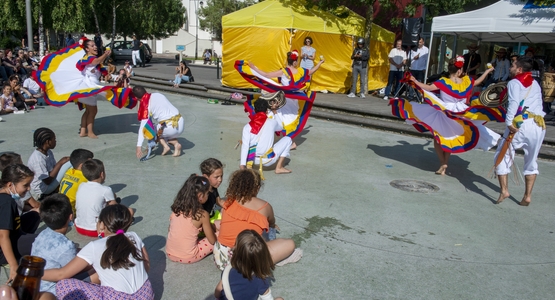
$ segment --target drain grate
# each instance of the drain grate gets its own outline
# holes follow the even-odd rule
[[[405,191],[413,192],[426,193],[436,192],[439,191],[439,187],[433,184],[422,181],[412,180],[395,180],[390,182],[390,185],[395,188]]]

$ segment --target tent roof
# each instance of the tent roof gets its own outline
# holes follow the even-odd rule
[[[555,8],[538,8],[533,5],[534,1],[530,0],[526,2],[519,0],[502,0],[484,8],[468,12],[438,17],[433,17],[432,32],[452,34],[456,34],[460,37],[475,40],[479,40],[495,42],[551,43],[555,42]]]
[[[223,16],[222,21],[222,27],[226,28],[237,27],[254,27],[277,28],[290,28],[313,32],[317,32],[343,34],[360,36],[362,35],[365,22],[364,18],[346,8],[340,9],[349,16],[344,19],[330,13],[317,10],[307,10],[303,5],[303,1],[287,0],[267,0],[262,2]]]

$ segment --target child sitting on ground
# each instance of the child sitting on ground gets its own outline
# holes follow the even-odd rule
[[[65,236],[73,222],[73,212],[68,197],[61,194],[54,194],[42,200],[42,203],[40,215],[47,227],[38,235],[33,243],[31,255],[40,257],[46,260],[45,269],[61,268],[70,262],[77,255],[77,248],[75,244]],[[40,289],[41,292],[49,292],[56,295],[55,286],[55,282],[41,280]]]
[[[65,173],[61,182],[60,183],[60,193],[65,195],[69,198],[74,216],[76,215],[76,210],[75,206],[76,200],[76,195],[79,185],[84,182],[88,181],[84,176],[81,169],[84,162],[94,157],[94,155],[91,151],[84,149],[76,149],[71,153],[70,158],[70,162],[73,167],[69,168]]]
[[[221,218],[221,212],[217,209],[221,208],[224,202],[220,197],[217,189],[221,184],[223,177],[223,164],[217,159],[213,158],[209,158],[200,163],[200,170],[203,176],[209,180],[210,188],[207,201],[203,205],[203,209],[209,213],[211,222],[217,226],[215,226],[219,231],[219,221]]]
[[[50,149],[55,149],[56,145],[56,137],[53,131],[45,127],[36,129],[33,136],[33,145],[37,148],[31,155],[28,161],[28,167],[35,173],[34,178],[31,184],[31,195],[36,199],[40,201],[41,197],[49,195],[56,191],[62,178],[65,173],[71,166],[69,162],[69,157],[63,157],[57,163],[54,157],[53,153]]]
[[[88,181],[80,184],[76,194],[76,212],[75,227],[77,232],[83,235],[91,237],[98,237],[96,217],[98,217],[102,209],[107,205],[114,205],[118,203],[116,196],[110,187],[102,185],[106,178],[104,165],[99,159],[91,159],[84,162],[81,167],[83,175]],[[133,211],[129,209],[132,216],[133,216]]]
[[[40,203],[35,200],[27,190],[26,195],[15,201],[17,206],[21,221],[21,228],[23,232],[28,233],[34,233],[37,229],[40,224],[40,217],[39,215]],[[20,154],[8,152],[0,155],[0,173],[8,166],[14,164],[23,164]]]
[[[14,105],[14,99],[12,91],[12,87],[8,84],[5,84],[2,89],[2,93],[0,96],[0,114],[8,114],[17,111],[17,109]]]
[[[274,300],[283,300],[283,298],[273,298],[270,286],[270,278],[275,267],[270,254],[268,247],[261,236],[253,230],[244,230],[237,237],[231,263],[224,269],[221,280],[216,287],[214,295],[217,299],[224,300],[230,299],[253,300]]]
[[[210,186],[206,178],[192,174],[184,184],[178,193],[171,208],[170,223],[166,247],[166,251],[169,259],[176,262],[187,263],[193,263],[199,261],[212,252],[216,237],[211,226],[208,212],[201,207],[207,200]],[[201,231],[207,236],[201,239],[198,236]]]
[[[127,231],[133,221],[133,217],[125,206],[117,204],[104,207],[98,217],[98,232],[106,237],[92,241],[88,244],[78,253],[76,257],[65,266],[59,269],[45,270],[42,280],[53,281],[59,281],[56,285],[57,296],[61,299],[107,299],[130,300],[149,300],[154,299],[154,293],[148,277],[149,266],[149,258],[141,238],[134,232]],[[82,271],[89,265],[93,267],[102,285],[93,284],[74,279],[68,279]]]

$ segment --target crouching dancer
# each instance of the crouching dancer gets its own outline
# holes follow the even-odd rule
[[[164,149],[162,155],[167,154],[170,150],[169,144],[174,145],[174,157],[180,156],[182,147],[176,138],[181,135],[184,130],[184,121],[177,108],[173,106],[169,100],[163,95],[159,93],[147,93],[144,87],[136,85],[133,89],[133,94],[140,100],[140,104],[138,114],[138,118],[141,122],[138,134],[138,139],[136,151],[137,158],[140,159],[143,154],[141,149],[144,139],[143,129],[150,124],[156,124],[155,132],[161,132],[159,140]]]
[[[270,166],[277,162],[275,170],[276,174],[290,173],[291,171],[283,167],[284,159],[289,156],[289,151],[292,144],[291,138],[287,136],[282,137],[274,146],[274,133],[284,130],[276,120],[267,116],[269,105],[268,101],[255,101],[254,106],[255,114],[248,117],[252,120],[244,126],[242,136],[242,143],[240,165],[240,169],[252,168],[253,164],[258,164],[260,167],[260,172],[262,175],[262,166]]]

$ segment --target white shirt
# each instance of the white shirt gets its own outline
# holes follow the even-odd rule
[[[102,255],[106,249],[106,243],[112,236],[109,237],[95,240],[86,245],[77,255],[91,265],[92,265],[99,277],[102,286],[106,286],[111,287],[117,291],[132,294],[138,291],[148,279],[148,275],[145,269],[143,261],[136,261],[131,254],[128,259],[136,265],[128,269],[122,268],[115,271],[110,268],[104,269],[100,266],[100,262]],[[139,236],[134,232],[126,232],[125,234],[130,240],[134,242],[138,251],[142,254],[143,243]]]
[[[38,94],[41,92],[40,87],[36,81],[35,81],[30,77],[23,82],[23,87],[27,89],[32,95]]]
[[[98,217],[101,211],[106,205],[106,203],[115,200],[114,194],[111,188],[103,185],[97,182],[90,181],[88,182],[84,182],[79,185],[76,195],[76,214],[75,225],[80,228],[93,231],[96,230],[96,217]]]
[[[417,48],[416,51],[411,51],[411,59],[412,57],[411,66],[410,70],[425,70],[428,58],[429,49],[425,46],[420,47],[422,48]],[[414,58],[417,54],[418,56],[419,54],[418,59],[415,60]]]
[[[178,109],[163,95],[159,93],[152,93],[150,97],[148,110],[151,117],[158,122],[167,120],[179,114]],[[137,147],[142,146],[144,139],[143,133],[143,129],[148,120],[146,119],[141,121],[140,127],[138,133],[138,138]]]
[[[512,125],[512,122],[517,111],[521,101],[524,99],[524,106],[528,107],[527,111],[538,115],[545,116],[542,105],[542,98],[541,89],[539,85],[536,80],[533,80],[531,87],[525,88],[518,80],[514,79],[509,81],[507,85],[508,91],[508,106],[506,116],[506,126]],[[531,91],[528,93],[529,89]]]
[[[274,132],[283,130],[282,129],[275,119],[268,118],[262,127],[260,131],[256,134],[251,133],[251,128],[250,124],[246,124],[243,129],[242,138],[241,156],[240,161],[240,165],[246,165],[247,157],[250,146],[257,144],[256,151],[256,156],[262,156],[273,146],[274,142]]]
[[[398,48],[393,48],[390,52],[388,56],[390,58],[392,58],[395,63],[400,64],[405,60],[407,59],[406,52],[401,49],[402,50],[396,49]],[[398,69],[397,68],[396,66],[390,63],[390,71],[400,71],[404,70],[402,68]]]
[[[27,166],[34,172],[34,178],[30,185],[30,189],[32,193],[36,195],[40,195],[47,189],[48,185],[43,182],[43,180],[49,177],[49,172],[53,169],[56,164],[56,160],[55,159],[52,151],[48,150],[46,155],[39,151],[35,149],[29,158]]]

